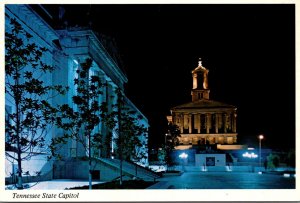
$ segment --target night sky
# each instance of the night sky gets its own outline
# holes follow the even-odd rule
[[[295,6],[291,4],[279,5],[206,5],[200,4],[174,5],[94,5],[63,5],[65,12],[63,20],[68,22],[68,26],[91,26],[94,30],[115,40],[119,56],[118,62],[130,80],[126,86],[126,94],[148,119],[150,124],[150,147],[156,147],[163,143],[167,123],[166,116],[170,114],[170,108],[191,101],[192,78],[191,71],[198,66],[198,58],[201,57],[203,66],[210,70],[209,77],[210,99],[234,105],[238,108],[238,120],[237,126],[239,143],[257,146],[259,134],[264,134],[263,146],[274,148],[295,148]],[[58,5],[47,5],[46,7],[56,19],[58,15]]]

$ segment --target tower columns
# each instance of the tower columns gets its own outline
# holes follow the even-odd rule
[[[198,88],[198,84],[197,75],[198,77],[197,73],[193,73],[192,77],[193,75],[193,89],[197,89]]]

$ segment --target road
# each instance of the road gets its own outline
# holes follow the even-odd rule
[[[268,174],[249,173],[243,172],[184,172],[181,176],[177,176],[165,177],[159,179],[159,181],[164,181],[160,184],[157,184],[157,187],[153,187],[152,189],[295,189],[295,177],[284,177],[280,175]]]

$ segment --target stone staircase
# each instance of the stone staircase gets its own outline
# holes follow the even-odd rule
[[[162,177],[150,169],[148,169],[143,167],[139,165],[132,162],[124,161],[123,159],[122,166],[123,175],[128,176],[131,178],[136,177],[137,179],[141,179],[147,181],[155,181],[156,179]],[[120,168],[120,160],[118,159],[100,158],[99,159],[99,160],[106,164],[107,164],[115,168]]]

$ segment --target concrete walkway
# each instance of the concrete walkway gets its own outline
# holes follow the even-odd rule
[[[28,183],[31,187],[25,190],[63,190],[67,188],[71,188],[73,187],[89,185],[88,181],[82,180],[63,179],[56,179],[58,180],[44,181],[40,182],[36,184],[37,183]],[[104,183],[105,182],[97,181],[93,181],[92,184]]]
[[[264,174],[241,172],[186,172],[179,176],[163,177],[156,180],[162,181],[148,188],[149,189],[295,189],[295,177],[286,177],[277,175],[269,174]]]

